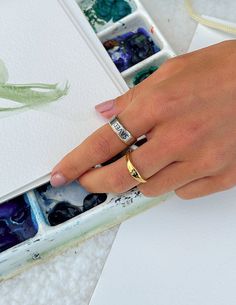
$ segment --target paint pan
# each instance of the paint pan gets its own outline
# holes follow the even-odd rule
[[[75,245],[96,234],[114,226],[131,217],[156,205],[169,197],[169,194],[152,199],[144,197],[136,188],[122,195],[108,194],[93,194],[86,192],[77,182],[58,189],[53,189],[50,185],[46,184],[19,197],[11,200],[0,205],[0,281],[11,277],[35,263],[46,260],[51,257],[60,253],[70,246]],[[129,33],[135,33],[139,29],[144,29],[146,34],[158,49],[154,52],[121,72],[123,79],[130,88],[144,80],[154,68],[158,68],[167,60],[175,55],[168,43],[138,0],[126,0],[131,9],[127,9],[127,15],[119,13],[121,18],[106,18],[101,21],[98,14],[95,18],[91,15],[87,16],[101,43],[98,52],[103,62],[110,65],[111,71],[114,66],[111,59],[102,46],[105,42],[118,37],[123,37]],[[83,33],[83,24],[85,28],[88,22],[81,12],[88,15],[88,10],[94,10],[94,5],[101,2],[94,0],[60,0],[60,3]],[[105,166],[115,161],[123,156],[125,152],[123,152],[101,165]],[[146,142],[145,138],[141,138],[133,146],[134,150]],[[117,3],[122,1],[113,1],[105,0],[106,3]]]
[[[150,57],[156,53],[160,51],[160,47],[154,42],[145,28],[139,27],[134,31],[130,31],[118,36],[117,36],[105,41],[103,44],[109,55],[119,71],[122,72],[126,70],[144,60]]]
[[[135,75],[143,70],[151,69],[150,63],[157,68],[167,60],[175,55],[168,43],[145,10],[144,10],[139,1],[137,4],[137,10],[132,14],[126,17],[122,23],[113,24],[110,28],[98,33],[98,37],[105,47],[113,61],[122,75],[127,84],[130,88],[134,86],[135,80],[133,84],[131,80]],[[140,33],[142,39],[136,38],[136,36],[132,44],[132,33],[134,35]],[[126,45],[126,39],[131,40],[131,44],[129,40],[128,47]]]
[[[160,56],[155,56],[146,60],[145,63],[142,63],[136,66],[136,68],[125,76],[125,80],[129,88],[131,88],[137,85],[143,81],[159,69],[163,63],[164,63],[170,58],[168,54],[163,54]]]
[[[78,5],[82,10],[87,19],[93,28],[95,32],[99,32],[109,27],[113,24],[120,22],[127,16],[133,13],[137,8],[135,2],[131,0],[77,0]]]
[[[23,242],[35,236],[38,230],[38,226],[34,216],[30,204],[26,200],[25,196],[19,196],[0,205],[0,253]]]
[[[74,182],[67,186],[54,189],[50,184],[46,184],[40,187],[35,190],[35,194],[46,221],[48,225],[54,226],[58,225],[79,215],[89,210],[106,201],[107,197],[107,194],[99,194],[89,193],[82,188],[78,186],[78,183]]]

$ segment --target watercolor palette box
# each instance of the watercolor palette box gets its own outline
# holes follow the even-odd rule
[[[59,253],[66,248],[124,221],[124,220],[153,206],[167,198],[168,194],[155,199],[145,198],[136,188],[119,196],[112,194],[90,194],[76,183],[57,189],[53,188],[47,183],[37,188],[6,201],[0,204],[0,281],[9,278],[35,263],[39,262]],[[62,0],[57,2],[63,6],[69,16],[76,18],[84,18],[80,24],[88,23],[96,33],[101,48],[104,48],[109,56],[104,61],[118,70],[126,84],[126,89],[131,88],[142,81],[158,69],[162,63],[175,55],[171,48],[146,11],[139,1],[129,0]],[[144,143],[146,139],[142,138],[132,147],[135,149]]]

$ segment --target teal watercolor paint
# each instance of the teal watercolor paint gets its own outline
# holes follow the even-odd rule
[[[84,13],[94,30],[97,31],[97,27],[106,25],[106,23],[110,22],[110,21],[115,23],[131,13],[132,11],[131,5],[125,0],[99,0],[91,1],[89,2],[93,4],[91,5],[86,5],[83,3],[88,3],[88,1],[84,0],[86,1],[82,1],[81,6]]]
[[[158,67],[156,66],[152,66],[150,67],[142,70],[135,75],[132,81],[133,85],[135,86],[142,82],[143,81],[156,71],[157,71]]]
[[[57,84],[34,83],[26,84],[11,84],[7,83],[8,79],[8,72],[4,62],[0,59],[0,99],[8,100],[19,103],[17,105],[15,104],[11,107],[1,107],[1,101],[0,104],[0,112],[7,112],[14,111],[35,106],[46,104],[56,101],[67,94],[69,86],[67,82],[62,88]]]

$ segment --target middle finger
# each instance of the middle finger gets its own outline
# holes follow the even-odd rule
[[[88,191],[97,193],[104,192],[118,193],[122,193],[138,185],[139,184],[130,174],[127,168],[126,162],[126,158],[123,157],[115,162],[103,167],[99,168],[93,169],[81,176],[79,179],[80,184],[88,190]],[[154,139],[152,139],[131,153],[131,159],[132,163],[142,176],[145,180],[149,178],[159,171],[175,161],[179,161],[179,158],[175,150],[171,149],[170,145],[163,145],[161,148]]]

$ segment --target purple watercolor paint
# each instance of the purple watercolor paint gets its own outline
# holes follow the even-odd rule
[[[37,224],[32,213],[30,205],[25,201],[24,196],[20,196],[4,203],[0,204],[0,252],[1,252],[14,246],[36,235],[38,228]]]
[[[139,28],[134,32],[129,32],[106,41],[103,44],[108,53],[120,72],[122,72],[151,56],[160,51],[160,47],[154,42],[148,32],[143,28]]]

